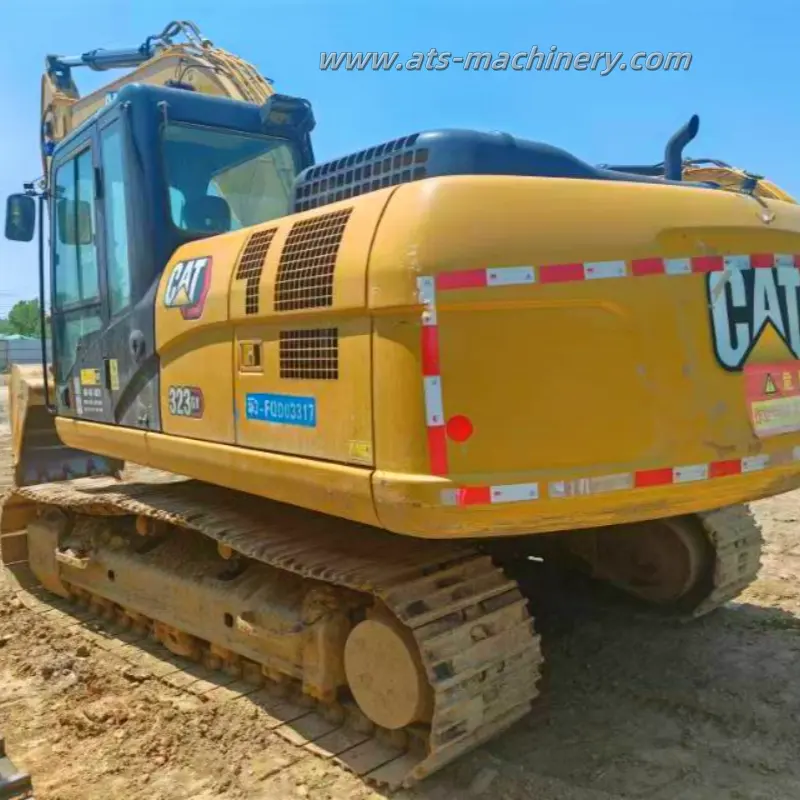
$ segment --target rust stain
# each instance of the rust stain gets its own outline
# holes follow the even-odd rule
[[[719,458],[723,458],[726,456],[730,456],[734,454],[737,448],[736,444],[723,444],[712,441],[706,440],[702,444],[713,450]]]

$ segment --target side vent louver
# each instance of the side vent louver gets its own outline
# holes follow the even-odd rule
[[[281,253],[277,274],[274,303],[275,311],[281,311],[325,307],[333,304],[334,271],[338,252],[346,225],[353,209],[345,209],[294,223]]]
[[[250,238],[242,254],[235,276],[236,280],[246,280],[245,299],[245,311],[246,315],[259,314],[259,292],[261,276],[271,242],[277,229],[269,229],[255,232]]]
[[[338,331],[335,327],[323,329],[287,330],[279,332],[279,343],[280,377],[286,379],[338,380]]]

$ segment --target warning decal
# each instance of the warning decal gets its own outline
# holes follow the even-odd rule
[[[780,363],[747,365],[744,369],[746,394],[752,425],[757,436],[763,438],[791,432],[800,431],[800,361],[789,361]]]

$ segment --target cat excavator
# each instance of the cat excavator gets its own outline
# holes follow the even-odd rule
[[[800,207],[775,184],[717,161],[689,162],[681,154],[699,129],[696,117],[672,138],[657,166],[593,166],[556,147],[503,134],[451,129],[412,133],[320,164],[313,159],[313,106],[304,99],[278,93],[250,66],[210,44],[191,23],[174,23],[136,50],[48,58],[43,85],[43,180],[8,199],[5,235],[16,242],[33,240],[38,203],[41,301],[48,274],[53,364],[12,371],[11,402],[14,485],[4,500],[0,536],[4,564],[27,564],[42,586],[160,642],[174,654],[277,688],[271,713],[302,742],[379,786],[411,786],[527,715],[539,692],[542,653],[522,575],[542,556],[574,564],[663,613],[691,619],[711,612],[747,589],[760,567],[761,533],[746,503],[800,486]],[[125,78],[80,100],[70,70],[80,66],[134,68]]]

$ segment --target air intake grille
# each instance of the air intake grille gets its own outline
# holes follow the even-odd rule
[[[279,340],[280,378],[291,379],[338,380],[338,330],[334,328],[321,329],[280,331]]]
[[[307,171],[302,180],[295,188],[295,211],[307,210],[390,186],[421,179],[427,176],[426,163],[430,154],[426,147],[414,147],[420,134],[413,134],[360,151],[339,159],[318,165]]]
[[[268,251],[276,229],[257,231],[250,238],[244,250],[235,275],[236,280],[246,280],[245,299],[245,312],[248,315],[259,313],[259,292],[261,276]]]
[[[290,232],[281,253],[277,275],[274,306],[277,311],[323,307],[333,305],[334,271],[338,252],[346,225],[352,209],[346,209],[295,223]]]

